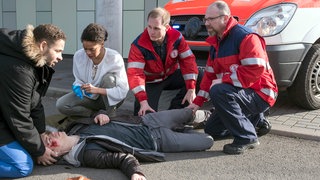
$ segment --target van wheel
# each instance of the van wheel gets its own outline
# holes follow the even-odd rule
[[[310,49],[302,63],[301,67],[294,82],[292,86],[288,88],[288,92],[291,99],[298,105],[306,109],[314,110],[320,108],[320,44],[314,44]]]

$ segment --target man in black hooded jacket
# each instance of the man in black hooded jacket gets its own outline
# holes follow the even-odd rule
[[[49,165],[55,162],[54,153],[42,143],[40,136],[44,134],[45,130],[45,120],[44,109],[41,103],[41,97],[45,95],[54,71],[52,68],[55,64],[62,60],[62,52],[64,48],[66,37],[61,29],[51,24],[45,24],[35,27],[29,25],[23,30],[10,30],[4,28],[0,29],[0,93],[1,97],[0,106],[0,178],[17,178],[29,175],[33,169],[33,158],[40,164]]]

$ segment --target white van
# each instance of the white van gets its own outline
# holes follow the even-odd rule
[[[280,90],[287,90],[291,99],[298,105],[306,109],[320,109],[320,1],[308,0],[225,0],[229,5],[232,15],[242,24],[252,29],[265,38],[270,64],[272,67]],[[205,65],[207,55],[208,45],[204,42],[207,35],[206,29],[203,22],[201,21],[209,4],[216,0],[171,0],[164,7],[171,13],[171,25],[182,33],[197,57],[197,63],[201,66]]]

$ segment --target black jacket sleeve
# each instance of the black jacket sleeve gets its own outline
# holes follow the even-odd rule
[[[126,153],[112,152],[97,150],[85,150],[83,154],[83,160],[82,165],[85,166],[95,168],[105,169],[110,168],[119,168],[127,177],[131,178],[131,177],[134,173],[138,173],[143,175],[141,167],[138,161],[133,155]]]

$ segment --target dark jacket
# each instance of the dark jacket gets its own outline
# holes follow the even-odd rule
[[[92,135],[87,137],[75,146],[74,146],[70,152],[63,157],[64,161],[75,166],[86,166],[96,168],[118,168],[122,171],[130,178],[134,173],[138,173],[143,174],[138,160],[146,162],[159,162],[164,161],[164,154],[156,151],[142,149],[135,147],[133,147],[115,138],[109,136],[103,135]],[[94,122],[91,118],[83,118],[77,120],[66,129],[69,135],[77,134],[80,131],[88,126]],[[136,117],[118,117],[111,120],[111,123],[118,123],[122,125],[129,126],[145,126],[141,122],[141,117]],[[132,122],[128,123],[129,120],[133,120]]]
[[[25,30],[17,30],[11,31],[7,29],[0,29],[0,94],[1,98],[0,105],[0,146],[4,145],[16,140],[35,158],[44,154],[45,148],[39,135],[45,131],[45,120],[44,109],[41,103],[41,96],[44,96],[49,85],[54,70],[46,65],[46,61],[40,53],[40,49],[35,43],[32,26],[28,26]]]

